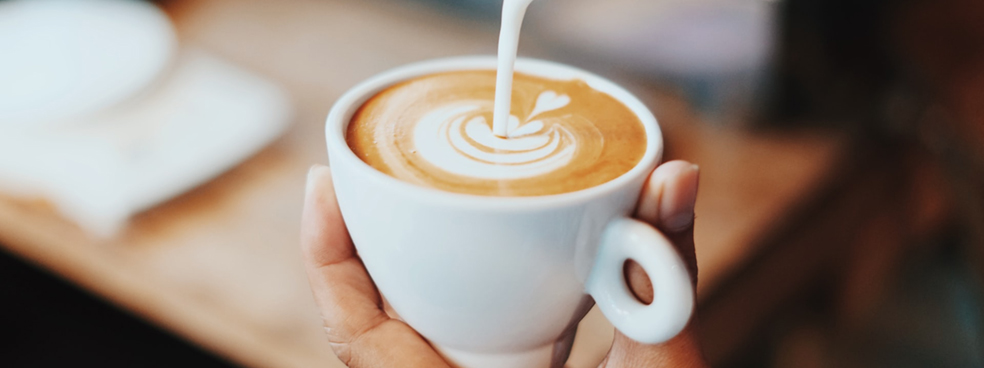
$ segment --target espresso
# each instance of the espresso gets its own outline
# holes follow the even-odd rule
[[[496,74],[494,70],[438,73],[410,80],[390,87],[368,100],[353,116],[347,130],[347,141],[354,153],[369,165],[386,174],[407,182],[452,192],[492,196],[534,196],[566,193],[594,187],[616,178],[629,171],[642,159],[647,147],[645,127],[633,111],[612,96],[594,89],[581,80],[553,80],[516,72],[514,79],[508,137],[495,136],[492,129]]]

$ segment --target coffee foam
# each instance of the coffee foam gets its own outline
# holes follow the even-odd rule
[[[557,81],[516,73],[508,138],[497,137],[492,130],[495,71],[468,71],[434,74],[396,85],[371,98],[353,117],[347,133],[349,145],[362,160],[383,172],[402,180],[455,192],[487,195],[516,196],[555,194],[589,188],[611,180],[630,170],[642,157],[646,148],[646,134],[642,123],[629,109],[609,95],[596,91],[581,80]]]

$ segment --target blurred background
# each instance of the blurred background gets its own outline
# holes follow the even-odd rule
[[[301,268],[297,236],[306,170],[313,163],[326,163],[322,123],[335,98],[361,80],[400,64],[446,56],[495,53],[501,0],[0,0],[0,336],[0,367],[102,366],[107,367],[340,367],[328,347]],[[687,159],[702,166],[696,237],[700,273],[698,319],[704,350],[714,367],[984,367],[984,2],[977,0],[538,0],[531,7],[524,28],[519,55],[559,61],[591,70],[625,85],[651,107],[665,132],[668,159]],[[610,344],[613,329],[594,311],[580,325],[570,367],[596,367]]]

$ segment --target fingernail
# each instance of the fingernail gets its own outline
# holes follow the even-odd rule
[[[308,196],[309,198],[316,186],[316,183],[320,174],[322,170],[327,170],[328,167],[319,164],[315,164],[310,167],[307,175],[306,186],[306,196]]]
[[[659,219],[663,229],[669,231],[680,231],[688,229],[693,224],[696,198],[698,189],[699,169],[698,165],[693,165],[688,168],[680,171],[672,178],[665,182],[660,205]]]

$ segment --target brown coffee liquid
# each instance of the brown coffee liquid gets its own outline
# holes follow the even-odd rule
[[[520,73],[515,73],[509,138],[496,137],[491,131],[495,82],[495,70],[440,73],[417,78],[390,87],[370,99],[353,116],[347,130],[347,142],[355,154],[377,170],[404,181],[452,192],[492,196],[534,196],[566,193],[594,187],[616,178],[629,171],[642,159],[647,147],[646,133],[642,122],[628,107],[609,95],[593,89],[581,80],[553,80]]]

